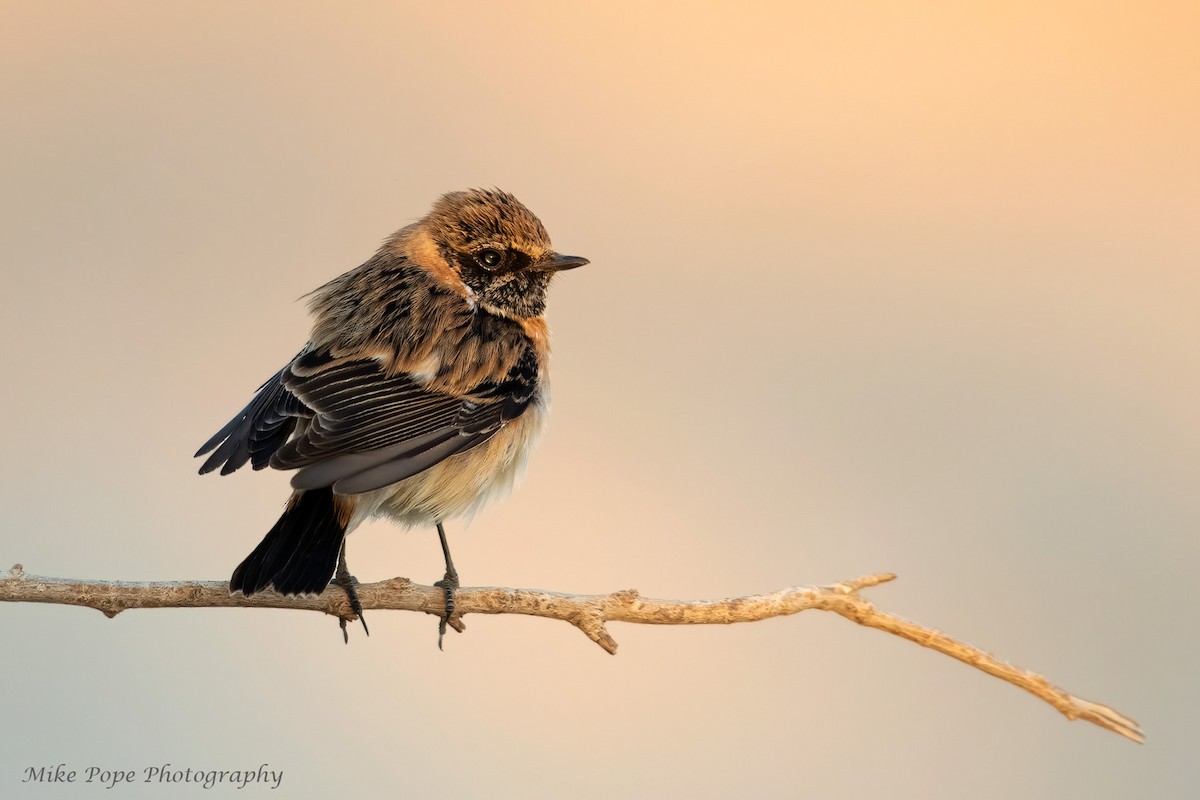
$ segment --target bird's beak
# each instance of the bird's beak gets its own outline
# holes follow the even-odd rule
[[[554,272],[572,269],[583,266],[590,263],[588,259],[583,257],[558,254],[559,253],[553,253],[548,257],[539,262],[536,266],[539,270],[547,272]]]

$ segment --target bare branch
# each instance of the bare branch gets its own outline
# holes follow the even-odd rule
[[[524,614],[569,622],[611,654],[618,647],[605,625],[611,621],[651,624],[725,624],[756,621],[812,609],[833,612],[859,624],[891,633],[942,653],[1028,691],[1070,718],[1086,720],[1139,743],[1145,738],[1137,723],[1108,707],[1069,694],[1042,677],[1002,661],[988,653],[935,630],[878,610],[859,592],[894,579],[894,574],[880,573],[826,586],[795,586],[764,594],[710,601],[673,601],[644,598],[632,588],[603,595],[572,595],[538,590],[489,587],[458,589],[453,627],[461,631],[463,614]],[[342,591],[326,591],[320,595],[282,596],[270,591],[248,596],[230,594],[227,582],[207,581],[153,582],[85,581],[30,575],[18,564],[0,580],[0,601],[57,603],[95,608],[110,617],[132,608],[205,607],[281,608],[319,611],[346,620],[356,619]],[[357,590],[364,609],[418,611],[440,616],[445,608],[442,588],[416,584],[403,577],[385,581],[358,585]]]

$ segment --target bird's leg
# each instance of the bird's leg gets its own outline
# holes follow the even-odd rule
[[[365,632],[369,637],[369,630],[366,624],[362,606],[356,591],[357,579],[348,572],[345,553],[346,545],[344,537],[339,552],[337,568],[333,582],[339,586],[345,591],[352,610],[362,624]],[[340,617],[339,621],[345,642],[348,643],[347,621]]]
[[[439,623],[439,633],[438,646],[441,650],[443,638],[450,619],[455,609],[455,592],[460,586],[458,575],[452,560],[442,522],[438,520],[436,524],[446,566],[446,570],[444,578],[433,585],[443,589],[445,593],[445,611]]]

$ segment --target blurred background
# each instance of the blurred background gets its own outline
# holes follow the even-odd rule
[[[109,621],[93,610],[35,605],[0,606],[4,724],[0,795],[75,798],[86,788],[21,784],[29,765],[283,770],[287,797],[374,792],[469,797],[1194,797],[1200,785],[1195,572],[1200,549],[1200,314],[1200,13],[1194,3],[480,3],[114,2],[0,2],[0,209],[4,278],[0,558],[38,574],[120,580],[225,579],[276,519],[287,494],[285,473],[197,477],[193,453],[306,339],[305,293],[366,259],[386,234],[420,217],[443,191],[494,184],[513,192],[542,217],[559,248],[593,260],[552,287],[554,405],[550,427],[516,495],[448,528],[463,583],[591,593],[635,587],[648,596],[700,600],[895,570],[901,579],[868,595],[884,609],[944,630],[1139,719],[1150,737],[1143,747],[1060,715],[1020,690],[911,644],[818,612],[735,627],[659,628],[614,624],[615,658],[561,622],[476,616],[438,652],[434,617],[377,611],[344,647],[335,620],[310,613],[257,610],[134,610]],[[436,536],[378,522],[351,537],[349,564],[361,580],[441,577]],[[196,787],[136,784],[114,797],[193,796]]]

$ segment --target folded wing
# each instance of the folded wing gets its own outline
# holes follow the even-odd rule
[[[197,455],[213,452],[201,469],[202,474],[218,468],[226,475],[250,461],[255,468],[298,469],[291,482],[296,489],[313,489],[331,486],[337,494],[371,491],[415,475],[447,458],[481,444],[526,410],[537,393],[538,363],[532,347],[527,347],[512,368],[498,381],[485,381],[458,395],[426,389],[416,377],[402,372],[390,375],[378,360],[307,349],[263,385],[249,405],[201,448]]]

